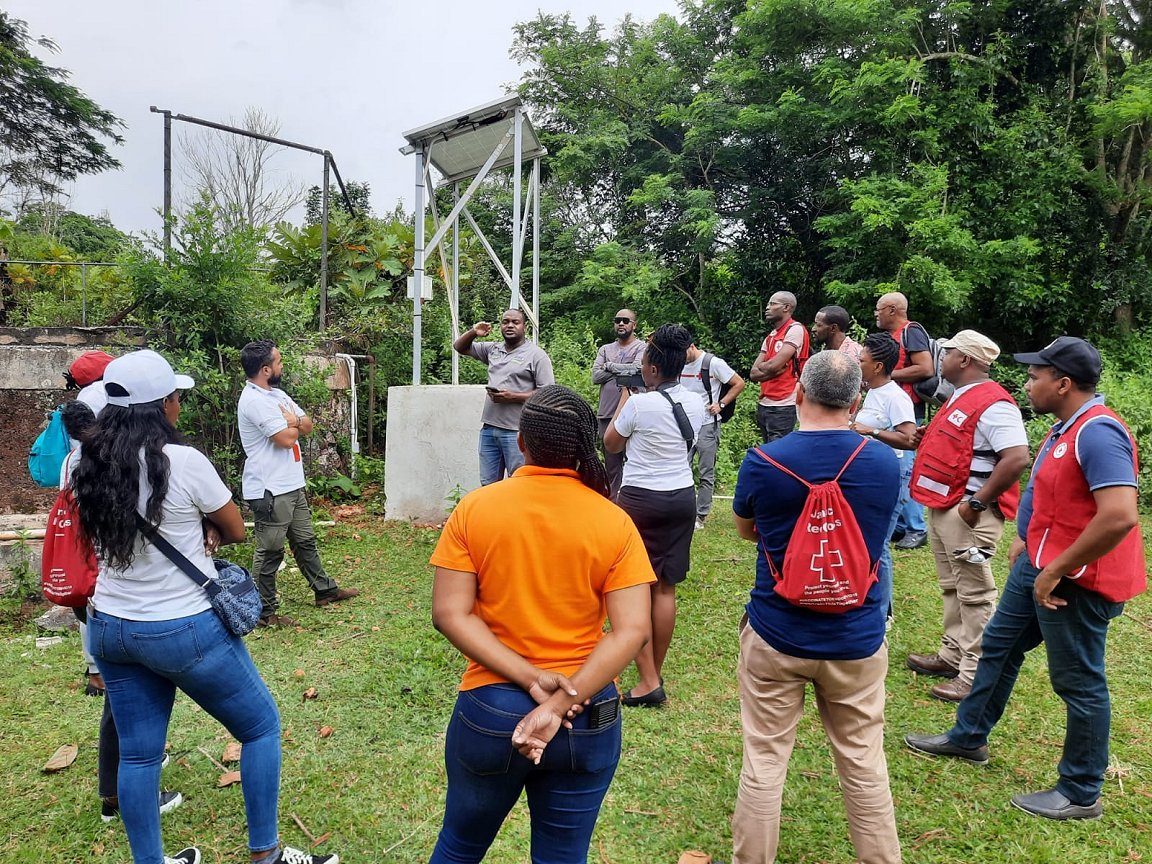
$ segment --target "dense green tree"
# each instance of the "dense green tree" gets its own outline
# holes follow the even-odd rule
[[[55,52],[58,46],[47,38],[31,39],[25,22],[0,11],[0,194],[17,190],[31,190],[46,198],[60,192],[59,183],[120,166],[107,149],[107,143],[119,144],[122,140],[117,131],[124,125],[115,115],[103,109],[78,89],[67,82],[67,70],[46,65],[32,53],[33,47]]]
[[[18,230],[30,234],[40,234],[53,239],[69,249],[77,259],[88,261],[113,261],[129,242],[128,235],[116,228],[107,216],[90,217],[64,209],[52,202],[42,202],[28,206],[17,224]]]
[[[918,317],[938,332],[973,323],[1007,339],[1109,329],[1112,318],[1142,321],[1152,314],[1148,213],[1152,99],[1150,3],[1133,0],[685,0],[678,22],[664,16],[647,25],[626,18],[610,33],[594,21],[579,29],[567,16],[543,16],[517,27],[513,53],[526,67],[521,87],[551,153],[546,169],[558,219],[570,227],[587,267],[614,258],[596,247],[607,241],[649,256],[668,274],[654,298],[669,298],[668,313],[697,319],[726,346],[746,346],[761,326],[756,315],[761,300],[774,289],[793,290],[807,316],[828,299],[841,300],[866,323],[876,294],[897,288],[908,294]],[[580,314],[568,298],[588,306],[590,282],[569,266],[557,282],[556,307]],[[609,294],[617,281],[602,275],[595,281]]]
[[[350,180],[344,184],[348,200],[334,183],[330,188],[329,208],[330,212],[342,212],[348,215],[372,216],[370,183]],[[305,201],[305,223],[311,225],[320,223],[322,216],[322,188],[318,185],[312,185],[307,191]],[[347,205],[350,200],[352,209]]]

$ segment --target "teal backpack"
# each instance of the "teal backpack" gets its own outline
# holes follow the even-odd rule
[[[59,487],[62,464],[70,451],[70,440],[64,426],[61,407],[59,405],[51,415],[47,426],[34,441],[29,455],[28,464],[30,475],[37,485],[43,487]]]

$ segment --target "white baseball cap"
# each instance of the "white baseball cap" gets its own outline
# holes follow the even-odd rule
[[[195,383],[190,376],[176,374],[166,359],[153,350],[140,350],[117,357],[105,368],[103,378],[106,390],[109,384],[115,384],[127,391],[127,395],[119,396],[108,394],[108,404],[123,407],[151,402],[165,398],[175,391],[194,387]]]

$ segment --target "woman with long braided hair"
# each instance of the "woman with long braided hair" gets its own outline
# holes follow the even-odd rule
[[[574,391],[554,384],[537,389],[524,405],[517,439],[526,463],[507,479],[466,494],[449,517],[434,553],[433,624],[469,661],[446,735],[445,754],[448,788],[443,824],[430,862],[480,862],[523,790],[531,812],[532,861],[585,863],[593,827],[619,758],[621,743],[620,697],[613,680],[650,638],[650,585],[655,578],[642,541],[629,516],[608,499],[607,475],[596,450],[596,419],[590,407]]]
[[[679,384],[692,338],[687,328],[666,323],[651,335],[641,362],[641,372],[648,392],[634,394],[622,388],[620,402],[604,437],[604,447],[611,452],[627,452],[618,503],[631,516],[639,531],[659,581],[652,587],[652,641],[635,657],[639,682],[622,700],[626,706],[658,706],[666,701],[662,668],[674,631],[676,612],[676,585],[687,577],[696,513],[696,497],[689,453],[704,422],[704,407],[699,397]]]

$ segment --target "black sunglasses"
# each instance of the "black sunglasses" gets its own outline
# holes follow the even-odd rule
[[[621,324],[634,323],[632,319],[625,317],[618,317],[614,319],[614,323]]]

